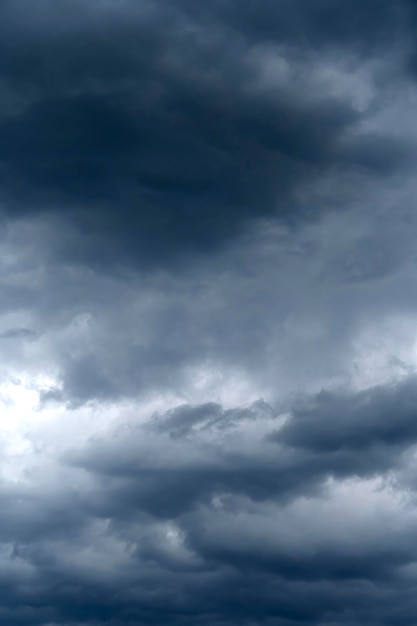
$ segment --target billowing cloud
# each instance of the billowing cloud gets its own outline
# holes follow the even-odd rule
[[[203,5],[183,0],[3,1],[0,15],[0,622],[14,626],[242,626],[410,626],[417,622],[416,583],[417,306],[416,273],[416,9],[414,1],[211,0]]]
[[[62,223],[58,241],[61,253],[79,261],[122,263],[138,259],[142,265],[169,265],[187,255],[213,250],[236,235],[255,219],[276,215],[295,220],[303,211],[296,197],[303,186],[337,169],[384,176],[413,162],[414,146],[385,129],[367,130],[368,120],[386,89],[379,87],[377,57],[371,45],[365,60],[356,48],[356,22],[363,28],[378,13],[377,25],[386,24],[400,11],[375,9],[374,2],[365,2],[357,14],[343,1],[337,8],[322,2],[313,9],[303,1],[298,9],[285,3],[264,3],[259,9],[239,2],[233,8],[214,2],[198,11],[184,3],[95,2],[94,8],[78,2],[64,1],[58,10],[50,1],[35,6],[22,2],[4,2],[1,9],[2,107],[0,114],[2,204],[7,215],[50,211],[70,222],[78,235],[71,238]],[[333,50],[337,41],[343,47],[342,53]],[[361,76],[363,63],[370,65]]]
[[[161,623],[166,619],[174,623],[207,623],[248,621],[325,623],[332,619],[348,625],[350,616],[373,623],[410,623],[414,609],[412,603],[403,619],[404,603],[414,579],[416,514],[412,499],[401,479],[415,455],[415,428],[410,417],[417,392],[414,376],[388,388],[371,388],[365,393],[340,391],[303,398],[303,412],[297,405],[287,415],[261,401],[248,406],[226,410],[217,404],[185,405],[134,423],[120,417],[110,426],[80,447],[63,442],[60,453],[47,439],[50,428],[40,427],[31,439],[30,461],[19,480],[1,488],[4,581],[0,583],[7,600],[2,607],[13,623],[89,623]],[[300,421],[310,420],[302,434]],[[338,433],[331,422],[341,421]],[[351,424],[343,415],[351,410]],[[390,428],[401,434],[389,437]]]

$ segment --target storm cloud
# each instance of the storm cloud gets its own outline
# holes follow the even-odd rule
[[[365,129],[382,89],[371,67],[362,90],[372,91],[359,103],[348,84],[338,89],[330,74],[338,70],[352,76],[363,63],[377,63],[379,48],[371,45],[373,36],[392,22],[403,23],[391,5],[376,10],[374,1],[351,6],[346,3],[306,3],[266,2],[256,9],[249,3],[210,3],[202,10],[184,3],[97,2],[92,5],[66,0],[58,8],[52,3],[2,2],[1,12],[2,104],[0,118],[2,141],[0,150],[2,201],[6,215],[51,211],[69,221],[80,237],[70,238],[58,234],[61,254],[89,262],[118,264],[136,260],[142,265],[171,264],[188,255],[216,250],[256,219],[274,216],[297,221],[304,212],[296,197],[302,187],[338,169],[360,175],[386,176],[413,161],[414,146],[406,141],[399,142],[393,133]],[[364,51],[358,43],[357,21],[368,45]],[[394,35],[385,43],[394,50],[396,41]],[[365,28],[377,13],[370,35]]]
[[[0,622],[12,626],[299,626],[411,626],[417,622],[415,591],[417,576],[417,361],[416,208],[417,7],[413,0],[266,0],[152,1],[114,0],[2,0],[0,10]]]

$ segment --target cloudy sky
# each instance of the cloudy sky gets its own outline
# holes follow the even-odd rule
[[[17,626],[416,626],[417,610],[417,2],[409,0],[0,0],[0,624]]]

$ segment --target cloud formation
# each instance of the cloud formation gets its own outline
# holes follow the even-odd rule
[[[417,424],[416,155],[416,6],[412,0],[333,0],[191,1],[75,0],[3,0],[0,11],[0,622],[13,626],[300,626],[410,626],[416,623],[417,510],[415,497]]]
[[[303,1],[298,9],[285,3],[264,3],[258,11],[248,4],[211,3],[202,11],[185,4],[96,2],[93,7],[67,0],[57,10],[50,1],[33,7],[24,2],[4,2],[1,11],[1,39],[3,107],[0,115],[2,202],[6,212],[21,214],[50,211],[67,219],[85,237],[59,237],[61,251],[79,260],[120,263],[137,259],[142,265],[169,265],[189,254],[214,250],[235,236],[254,219],[276,215],[297,220],[302,210],[295,197],[303,185],[337,169],[382,176],[406,165],[415,149],[385,132],[366,132],[366,124],[380,93],[372,67],[358,88],[360,103],[351,92],[360,64],[375,62],[375,52],[370,44],[365,62],[357,41],[356,22],[365,27],[375,13],[384,24],[392,19],[390,7],[376,12],[373,1],[349,8],[347,3],[311,7]],[[338,42],[342,56],[332,50]]]
[[[398,475],[411,465],[415,443],[415,428],[410,417],[417,395],[414,376],[388,388],[379,387],[358,393],[334,392],[303,398],[304,408],[295,407],[286,417],[263,402],[228,411],[217,405],[181,406],[137,425],[127,422],[52,460],[47,446],[34,452],[38,468],[22,482],[2,488],[2,534],[6,568],[2,591],[8,599],[3,609],[11,623],[100,623],[163,623],[167,618],[171,623],[264,622],[351,623],[348,616],[373,623],[411,623],[414,607],[402,619],[403,603],[414,580],[415,508],[399,482],[395,488],[384,482],[386,477]],[[395,411],[397,436],[388,437]],[[352,437],[357,421],[361,424],[359,436]],[[322,405],[338,408],[328,414]],[[55,463],[55,474],[50,474],[49,462]],[[341,420],[337,433],[331,422]],[[352,412],[350,423],[342,413]],[[300,428],[306,419],[310,427]]]

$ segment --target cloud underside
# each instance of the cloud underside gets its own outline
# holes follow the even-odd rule
[[[414,376],[396,384],[354,393],[335,391],[300,398],[285,414],[261,400],[245,407],[225,409],[218,404],[184,405],[144,420],[141,426],[129,421],[77,447],[68,447],[61,453],[55,473],[51,474],[47,446],[40,452],[35,482],[26,480],[2,486],[2,613],[9,624],[69,623],[73,624],[194,623],[351,623],[357,621],[409,624],[416,609],[410,590],[415,583],[415,556],[416,515],[410,490],[415,470],[417,385]]]
[[[410,626],[417,623],[416,583],[417,369],[415,214],[417,11],[414,1],[354,0],[211,0],[201,6],[193,1],[67,0],[2,0],[0,18],[0,622],[12,626],[242,626]]]
[[[339,171],[355,176],[382,176],[407,166],[414,148],[389,133],[368,131],[365,123],[376,105],[377,92],[364,104],[353,101],[354,85],[334,85],[330,72],[350,73],[383,55],[394,54],[399,41],[404,49],[401,60],[405,72],[409,58],[406,8],[413,18],[413,5],[400,7],[368,1],[352,8],[346,2],[293,3],[263,3],[258,9],[250,3],[210,3],[203,11],[188,3],[95,3],[94,7],[67,0],[57,9],[50,1],[34,7],[23,1],[1,4],[1,91],[0,130],[2,137],[0,152],[1,201],[6,215],[51,211],[72,223],[78,236],[61,237],[56,253],[91,264],[123,264],[137,262],[142,266],[169,266],[192,254],[216,250],[259,218],[279,217],[292,223],[324,208],[312,209],[299,200],[302,188]],[[401,41],[391,24],[403,28]],[[375,89],[384,91],[385,77]],[[378,78],[368,75],[369,86]]]

